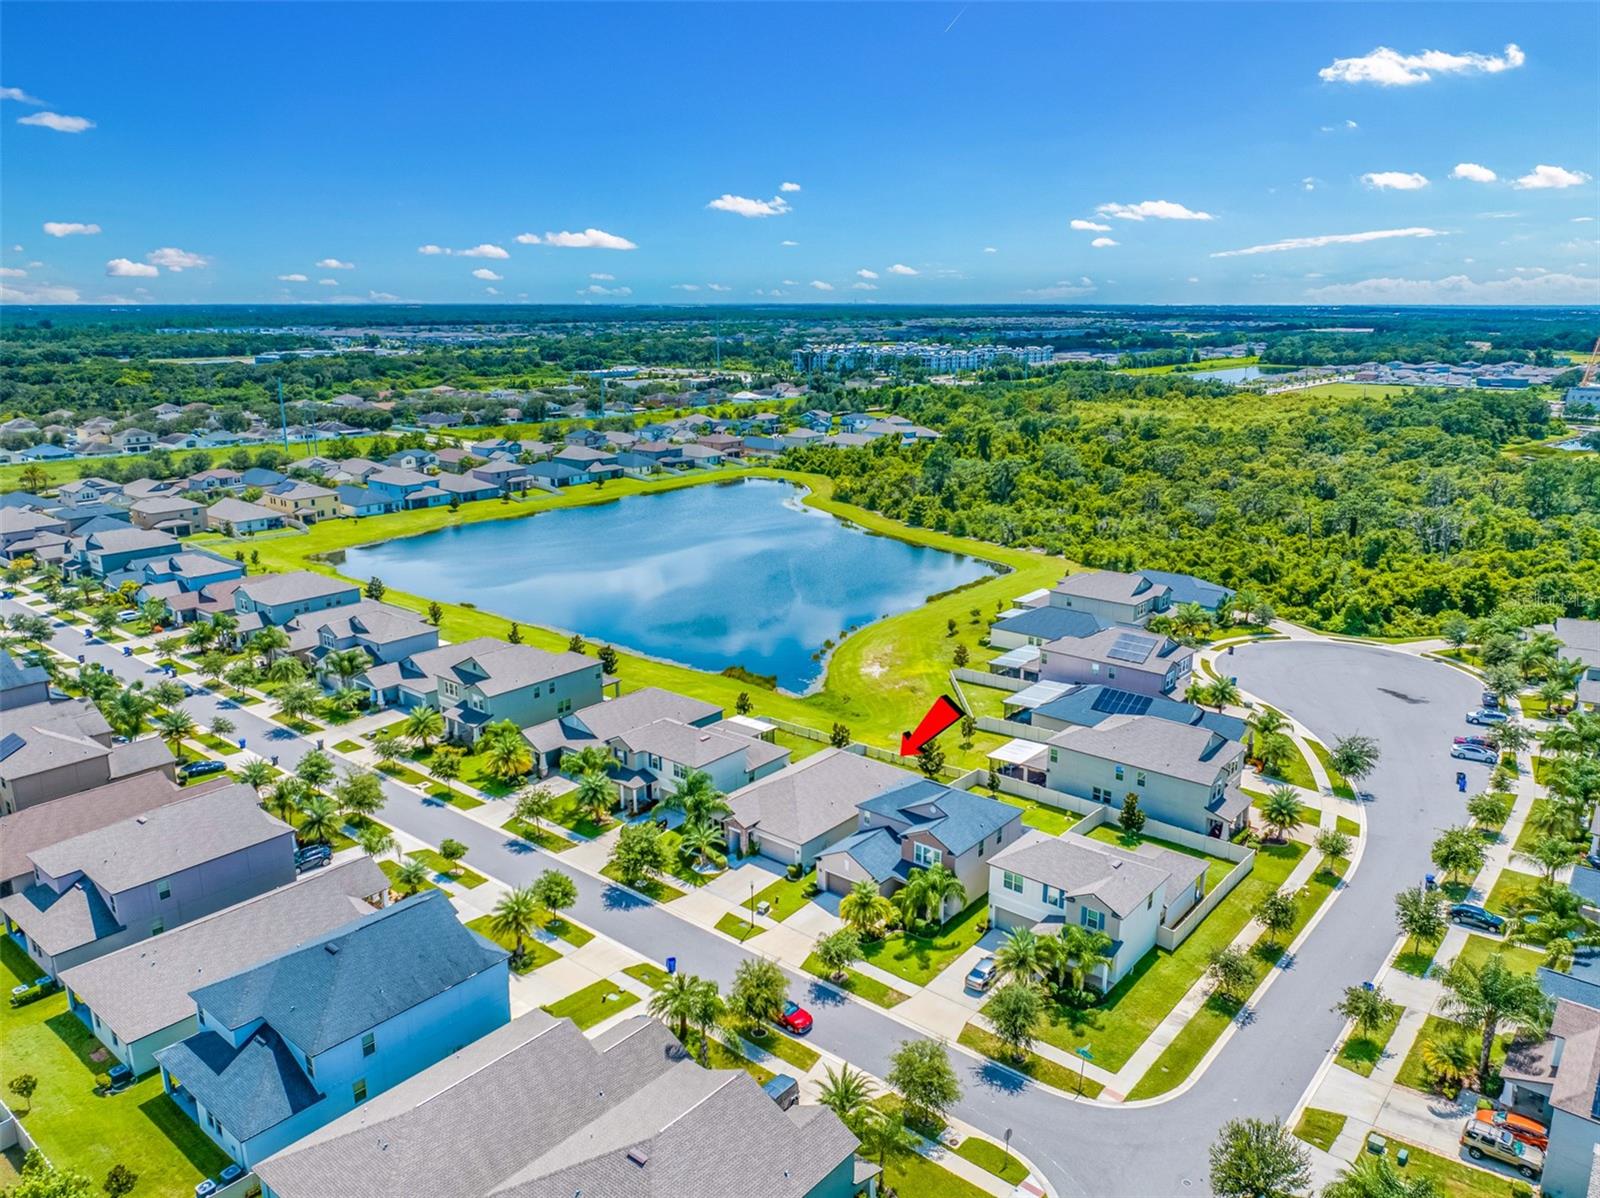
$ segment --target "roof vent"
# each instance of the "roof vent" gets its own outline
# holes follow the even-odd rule
[[[1114,860],[1111,864],[1111,867],[1113,870],[1122,868],[1123,862],[1119,860]]]
[[[329,943],[324,946],[329,955],[337,955],[340,950],[340,946],[336,943]]]
[[[636,1165],[642,1167],[648,1163],[648,1155],[641,1149],[636,1148],[630,1150],[627,1154],[627,1159]]]

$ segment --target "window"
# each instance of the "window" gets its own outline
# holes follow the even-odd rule
[[[1097,802],[1108,805],[1114,802],[1113,792],[1108,788],[1104,788],[1096,786],[1092,788],[1092,799]]]
[[[1114,779],[1120,782],[1124,780],[1124,766],[1118,763],[1114,768]]]
[[[1105,926],[1105,913],[1087,906],[1083,906],[1080,910],[1080,918],[1082,926],[1092,931],[1102,931]]]
[[[913,857],[915,863],[920,866],[929,867],[941,864],[942,860],[942,851],[919,842],[914,844]]]
[[[1116,679],[1116,671],[1115,667],[1107,667],[1107,675],[1109,679]]]
[[[164,930],[164,921],[160,916],[152,921],[150,934],[153,936],[161,934]]]
[[[170,898],[171,890],[170,879],[162,879],[158,884],[157,889],[158,899],[164,900]]]
[[[1058,749],[1052,747],[1049,752],[1049,760],[1051,764],[1057,764],[1059,759]]]
[[[363,1078],[356,1080],[352,1086],[352,1098],[354,1103],[359,1104],[366,1100],[368,1092],[366,1080]]]
[[[1058,888],[1053,888],[1045,883],[1042,887],[1042,900],[1044,904],[1060,909],[1064,907],[1066,898],[1065,892]]]
[[[1023,893],[1024,883],[1021,875],[1008,871],[1003,871],[1002,883],[1004,889],[1019,894]]]
[[[1147,910],[1154,908],[1153,907],[1153,891],[1147,897]]]
[[[1090,669],[1092,674],[1098,674],[1101,668],[1099,662],[1094,662],[1090,664]]]
[[[685,778],[688,772],[684,766],[680,763],[674,762],[672,768],[672,776],[676,779],[680,779]]]
[[[1146,771],[1141,770],[1136,772],[1136,784],[1140,787],[1145,787],[1147,784],[1147,776]]]
[[[370,1031],[362,1036],[362,1056],[372,1056],[376,1051],[375,1034]]]
[[[314,1058],[307,1056],[305,1062],[306,1073],[308,1078],[314,1079],[315,1075]]]

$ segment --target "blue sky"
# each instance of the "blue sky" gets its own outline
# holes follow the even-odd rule
[[[1571,4],[867,4],[863,5],[8,4],[0,71],[4,298],[20,302],[483,301],[884,302],[1305,303],[1599,303],[1600,23]]]

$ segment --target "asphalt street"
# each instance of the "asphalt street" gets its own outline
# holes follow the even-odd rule
[[[1006,1070],[953,1053],[967,1091],[955,1113],[998,1138],[1010,1130],[1014,1147],[1047,1173],[1060,1195],[1160,1196],[1207,1192],[1207,1149],[1223,1121],[1238,1116],[1288,1116],[1343,1026],[1329,1007],[1344,986],[1372,978],[1394,942],[1392,895],[1422,878],[1435,831],[1465,818],[1463,801],[1452,781],[1460,765],[1478,787],[1488,770],[1449,759],[1450,737],[1464,730],[1463,714],[1477,703],[1478,688],[1469,677],[1444,665],[1392,650],[1343,643],[1282,641],[1241,646],[1225,663],[1245,689],[1295,716],[1326,744],[1356,731],[1378,737],[1384,757],[1366,786],[1374,792],[1365,857],[1342,893],[1209,1070],[1185,1092],[1165,1103],[1129,1109],[1074,1102],[1031,1086]],[[575,918],[653,960],[676,956],[679,968],[727,984],[746,953],[739,945],[526,845],[408,789],[390,783],[382,820],[433,845],[450,836],[467,844],[471,866],[515,886],[550,868],[563,869],[579,883]],[[817,1016],[812,1038],[818,1045],[882,1077],[891,1052],[913,1032],[873,1007],[840,996],[808,976],[792,975],[793,992]],[[290,768],[314,744],[241,706],[225,710],[251,748]],[[59,650],[105,664],[127,680],[158,676],[111,645],[85,643],[78,628],[65,628],[55,638]],[[199,723],[218,713],[218,698],[202,692],[185,703]],[[0,609],[29,611],[7,601]]]

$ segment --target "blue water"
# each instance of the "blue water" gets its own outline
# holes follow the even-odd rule
[[[753,479],[625,498],[616,502],[462,526],[348,551],[342,573],[355,578],[381,577],[390,587],[454,602],[468,602],[524,623],[578,631],[588,638],[714,672],[733,665],[776,678],[783,688],[801,692],[820,680],[824,666],[815,656],[844,630],[920,606],[928,597],[982,577],[992,568],[977,559],[874,535],[801,503],[801,490],[784,482]]]

